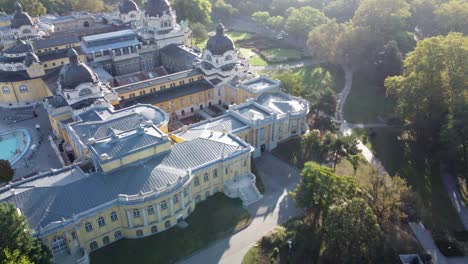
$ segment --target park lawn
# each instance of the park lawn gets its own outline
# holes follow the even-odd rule
[[[263,55],[268,61],[272,63],[276,63],[285,62],[291,60],[300,60],[303,56],[302,52],[298,50],[294,49],[280,48],[273,48],[275,49],[270,49],[262,50]]]
[[[257,66],[264,66],[268,65],[268,62],[265,60],[259,55],[252,50],[247,48],[239,48],[240,52],[244,58],[246,58],[249,62],[250,65]]]
[[[244,40],[251,39],[253,36],[253,34],[248,32],[230,31],[226,34],[235,42],[240,40]]]
[[[391,116],[395,104],[394,100],[387,97],[384,87],[378,87],[369,83],[364,77],[356,73],[353,77],[353,83],[351,91],[346,101],[344,108],[344,118],[350,123],[365,123],[382,122]]]
[[[426,166],[417,165],[414,158],[420,155],[411,152],[411,143],[406,143],[401,139],[406,137],[402,132],[395,129],[387,129],[381,128],[379,129],[373,129],[373,136],[369,136],[371,149],[375,155],[383,164],[390,175],[399,175],[403,178],[405,178],[414,191],[419,194],[427,208],[427,215],[423,219],[424,224],[431,228],[440,228],[451,231],[463,230],[462,225],[457,213],[451,203],[440,176],[437,172],[438,168],[431,169]]]
[[[137,239],[123,239],[91,253],[91,263],[107,264],[130,263],[134,263],[137,259],[139,264],[147,263],[149,264],[156,263],[160,264],[169,263],[173,263],[186,257],[216,241],[244,228],[250,224],[252,218],[247,211],[243,207],[239,199],[231,199],[220,193],[217,193],[205,201],[197,205],[196,210],[185,220],[190,226],[184,230],[177,227],[173,227],[168,230],[149,237]]]

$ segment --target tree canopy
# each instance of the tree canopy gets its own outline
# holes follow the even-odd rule
[[[25,217],[19,214],[14,205],[3,202],[0,205],[0,259],[11,259],[15,260],[19,259],[22,261],[30,260],[30,262],[37,264],[47,264],[51,262],[52,255],[48,247],[47,247],[38,239],[33,237],[29,231]]]
[[[343,176],[339,176],[330,168],[326,166],[322,166],[314,162],[307,162],[304,167],[301,173],[302,179],[295,192],[295,197],[297,205],[300,207],[308,209],[314,209],[318,211],[327,211],[332,204],[342,202],[350,199],[355,196],[357,189],[357,185],[353,177]]]
[[[10,162],[7,160],[0,160],[0,181],[11,181],[14,175],[14,171],[11,166]]]
[[[366,201],[360,198],[354,198],[354,199],[344,202],[331,208],[324,224],[323,231],[323,241],[325,248],[325,253],[328,258],[335,263],[375,263],[377,257],[382,244],[382,233],[376,217]]]
[[[174,7],[177,12],[178,19],[183,20],[188,20],[193,23],[198,22],[206,26],[208,26],[211,22],[211,18],[212,6],[209,0],[193,0],[189,1],[183,0],[174,0]]]
[[[327,22],[328,18],[320,10],[307,6],[295,9],[297,8],[292,8],[288,11],[288,15],[285,22],[285,30],[290,34],[300,40],[302,39],[306,40],[309,32],[316,27]]]

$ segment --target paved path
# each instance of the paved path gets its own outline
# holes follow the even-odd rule
[[[256,161],[256,165],[265,185],[266,192],[263,199],[247,208],[254,218],[250,226],[244,230],[220,241],[211,246],[200,251],[185,260],[180,262],[184,264],[195,264],[202,263],[206,264],[217,263],[236,264],[241,263],[243,257],[250,247],[251,247],[263,236],[267,233],[293,217],[298,215],[302,212],[295,207],[293,198],[288,195],[288,192],[293,191],[300,179],[299,171],[276,157],[269,153],[264,153],[262,157]]]
[[[464,204],[464,203],[461,196],[458,185],[455,180],[453,176],[448,173],[443,169],[442,168],[441,173],[441,174],[443,182],[452,204],[458,213],[461,221],[466,231],[467,229],[468,231],[468,210]]]
[[[436,245],[430,233],[424,226],[422,223],[418,223],[410,222],[409,225],[420,244],[424,249],[428,253],[432,256],[433,263],[438,264],[464,264],[468,263],[468,257],[445,257],[440,251]]]

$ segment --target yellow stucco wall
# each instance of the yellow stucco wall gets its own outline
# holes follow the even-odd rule
[[[197,200],[201,201],[207,198],[205,194],[213,195],[215,191],[224,192],[223,185],[224,181],[233,179],[235,175],[241,175],[250,171],[250,153],[246,153],[236,159],[225,161],[225,165],[220,161],[205,169],[194,173],[190,181],[178,189],[153,201],[148,201],[135,205],[120,205],[101,211],[81,220],[72,226],[68,226],[41,239],[49,246],[54,237],[61,236],[65,238],[69,249],[72,250],[75,246],[85,248],[88,252],[91,251],[90,242],[96,242],[99,248],[104,246],[104,237],[108,237],[110,243],[115,241],[115,232],[120,231],[122,234],[122,238],[138,238],[137,231],[141,230],[144,236],[152,235],[152,227],[156,225],[158,233],[166,229],[165,222],[170,220],[171,226],[177,224],[177,218],[181,215],[185,218],[195,209]],[[105,226],[98,226],[98,220],[101,216],[104,218]],[[118,220],[114,221],[111,220],[111,212],[116,212]],[[86,223],[92,224],[92,230],[88,232],[85,227]],[[134,217],[133,212],[134,208],[139,210],[139,217]],[[192,201],[190,203],[190,194],[183,195],[184,190],[190,191],[190,185]],[[154,213],[149,215],[148,207],[153,205]],[[129,211],[131,224],[129,225],[127,217],[127,211]],[[173,214],[171,214],[171,200],[173,200]],[[163,209],[161,204],[165,201],[167,208]],[[145,212],[147,220],[145,225],[143,210]],[[160,220],[157,211],[158,205],[160,208]],[[182,203],[181,199],[184,199],[185,208],[182,208]],[[178,199],[177,204],[173,199],[177,195]],[[208,176],[208,180],[204,179],[205,172]],[[215,170],[218,172],[216,177],[213,175]],[[198,179],[198,185],[194,182]]]
[[[9,104],[13,104],[30,102],[30,103],[42,100],[44,98],[51,95],[51,93],[48,88],[44,81],[40,78],[35,78],[35,79],[13,82],[0,82],[0,103]],[[20,87],[24,85],[28,88],[28,92],[21,92]],[[8,87],[10,93],[4,93],[3,87]]]

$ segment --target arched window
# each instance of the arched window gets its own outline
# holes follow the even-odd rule
[[[167,220],[165,223],[165,228],[167,228],[171,227],[171,224],[170,220]]]
[[[92,91],[88,88],[84,88],[80,90],[79,95],[80,96],[85,96],[92,93]]]
[[[90,27],[90,25],[89,21],[85,21],[83,24],[83,25],[85,28]]]
[[[217,169],[214,169],[213,172],[213,178],[217,178],[218,177],[218,173]]]
[[[227,55],[225,58],[225,61],[229,61],[233,59],[231,55]]]
[[[117,240],[121,238],[122,238],[122,234],[120,230],[119,230],[115,232],[114,235],[115,240]]]
[[[160,23],[160,27],[163,28],[164,28],[164,21],[161,21]]]
[[[92,224],[88,222],[85,224],[85,229],[87,232],[91,232],[93,229]]]
[[[10,94],[10,90],[9,87],[5,86],[2,88],[3,95],[4,94]]]
[[[26,85],[22,85],[19,87],[20,93],[27,93],[29,91],[27,86]]]
[[[105,236],[103,239],[103,244],[106,245],[110,243],[110,240],[108,236]]]
[[[142,237],[143,235],[143,231],[141,230],[137,230],[136,233],[137,237]]]
[[[204,182],[208,182],[209,181],[209,177],[208,173],[205,173],[204,176]]]
[[[92,251],[98,249],[98,245],[96,241],[92,241],[89,245],[89,246]]]
[[[208,54],[206,58],[207,58],[207,60],[211,62],[212,60],[212,56]]]
[[[114,222],[118,220],[118,217],[116,212],[114,211],[112,212],[111,213],[110,218],[111,216],[111,221]]]
[[[98,219],[98,226],[101,227],[105,226],[105,221],[104,217],[100,216]]]
[[[153,233],[153,234],[158,232],[158,230],[157,226],[152,226],[151,229],[151,233]]]
[[[200,178],[196,177],[194,179],[194,184],[195,186],[199,186],[200,182],[199,183],[199,179]]]
[[[208,191],[206,191],[205,194],[205,199],[206,199],[210,196],[210,192]]]

